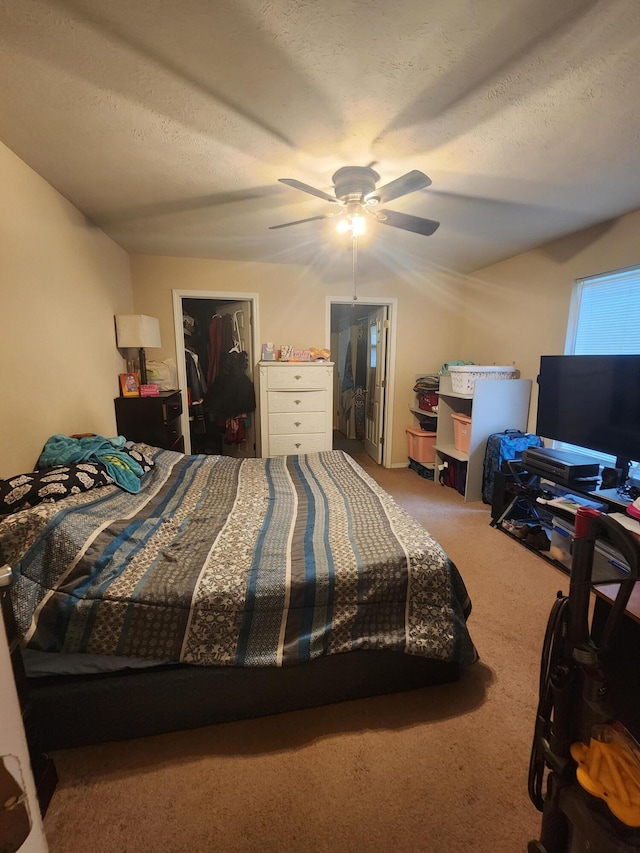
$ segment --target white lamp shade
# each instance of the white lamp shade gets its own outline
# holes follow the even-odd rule
[[[146,315],[116,315],[116,324],[117,346],[121,348],[139,348],[143,347],[157,348],[161,346],[159,319]]]

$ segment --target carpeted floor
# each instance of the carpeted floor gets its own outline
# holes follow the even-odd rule
[[[287,714],[145,739],[58,752],[54,755],[60,781],[44,823],[51,853],[189,853],[251,851],[374,853],[514,853],[526,850],[527,840],[537,836],[541,819],[527,797],[527,771],[536,704],[541,641],[557,589],[567,590],[567,576],[489,525],[489,508],[481,503],[466,504],[455,491],[423,479],[408,469],[383,470],[364,456],[357,459],[413,515],[439,539],[464,576],[474,605],[469,626],[481,658],[458,683]]]
[[[333,430],[333,449],[341,450],[355,457],[361,454],[364,454],[364,441],[355,438],[351,439],[346,437],[343,433],[337,430]]]

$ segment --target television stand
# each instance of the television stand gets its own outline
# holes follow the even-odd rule
[[[618,493],[617,489],[596,490],[582,492],[577,488],[555,484],[526,469],[521,462],[503,463],[507,471],[496,472],[491,524],[566,574],[571,572],[571,543],[575,516],[553,504],[537,502],[541,493],[555,488],[601,505],[606,513],[623,512],[631,501]],[[636,738],[640,740],[640,583],[636,583],[624,611],[625,617],[621,622],[615,635],[608,660],[608,696],[617,716]],[[602,629],[618,593],[621,581],[628,575],[621,569],[616,570],[608,556],[612,551],[599,551],[600,547],[607,548],[609,543],[597,539],[594,553],[593,574],[595,581],[591,591],[594,595],[593,625],[596,632]],[[566,558],[563,562],[553,558],[550,553],[528,545],[501,525],[512,517],[539,523],[545,530],[552,526],[551,543],[558,538],[557,530],[565,530]],[[618,576],[607,579],[608,573]]]
[[[499,529],[565,572],[570,572],[573,532],[577,506],[590,507],[606,514],[625,511],[629,501],[615,489],[603,490],[593,490],[577,482],[566,484],[526,466],[523,460],[513,460],[503,464],[503,470],[496,473],[491,525]],[[599,542],[594,569],[594,578],[597,583],[614,582],[625,577],[625,563],[616,559],[616,551],[605,542]],[[547,537],[535,536],[520,538],[513,529],[509,529],[508,521],[520,522],[524,525],[539,525]]]
[[[503,472],[497,472],[498,487],[492,507],[492,527],[500,527],[503,521],[509,519],[517,504],[522,501],[536,502],[543,491],[553,491],[559,494],[573,494],[584,499],[586,505],[598,505],[606,513],[624,511],[631,502],[631,498],[621,495],[617,488],[601,490],[590,488],[594,481],[591,477],[581,478],[565,483],[562,478],[546,473],[535,467],[527,466],[523,460],[510,460],[503,463]]]
[[[629,504],[632,503],[632,499],[620,494],[617,488],[612,489],[596,490],[588,493],[597,501],[601,501],[605,503],[610,507],[612,511],[624,511]]]

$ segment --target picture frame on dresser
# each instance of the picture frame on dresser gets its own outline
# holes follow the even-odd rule
[[[140,396],[140,383],[138,374],[134,373],[124,373],[119,374],[120,386],[120,392],[123,397],[136,397]]]

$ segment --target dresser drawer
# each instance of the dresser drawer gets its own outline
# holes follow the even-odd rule
[[[184,453],[185,447],[184,436],[180,435],[180,436],[176,437],[172,445],[166,449],[168,449],[175,452]]]
[[[325,433],[321,433],[296,435],[274,435],[270,437],[270,456],[289,455],[294,455],[324,451],[331,448],[327,446],[327,437]]]
[[[322,390],[318,391],[302,391],[270,391],[268,394],[268,405],[269,413],[275,413],[320,412],[325,412],[327,404],[326,391]]]
[[[178,439],[182,437],[182,425],[179,417],[167,424],[166,429],[166,439],[172,446]]]
[[[180,395],[177,394],[172,396],[172,398],[163,404],[163,420],[167,423],[178,418],[182,413],[182,400]]]
[[[331,368],[324,365],[318,367],[300,366],[293,367],[277,366],[270,367],[267,372],[269,390],[288,389],[302,389],[329,388],[331,381]]]
[[[316,433],[325,432],[326,413],[322,411],[321,412],[269,414],[269,429],[270,435],[293,435],[309,433]]]

